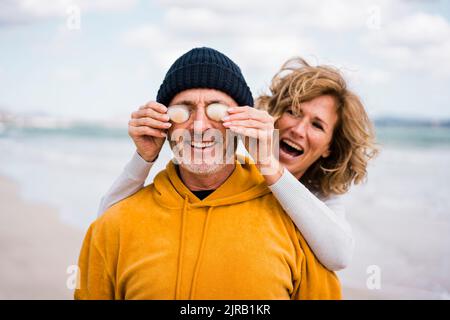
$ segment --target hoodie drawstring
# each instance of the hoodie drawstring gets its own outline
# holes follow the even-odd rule
[[[183,258],[184,245],[185,231],[185,223],[187,211],[188,202],[188,195],[186,195],[184,199],[183,209],[182,213],[181,222],[181,226],[180,243],[178,257],[178,266],[176,284],[175,300],[181,299],[181,279],[183,264],[182,266]],[[193,299],[195,293],[198,275],[203,255],[205,245],[206,241],[206,237],[208,230],[209,222],[213,207],[210,207],[208,210],[203,227],[202,237],[193,276],[191,286],[191,291],[188,299]]]
[[[209,207],[206,218],[204,223],[201,242],[199,251],[195,267],[192,281],[191,286],[191,290],[189,298],[191,301],[194,297],[196,288],[197,280],[198,275],[203,255],[205,245],[206,241],[206,237],[208,230],[209,222],[211,214],[213,207]]]
[[[188,195],[185,195],[182,214],[181,221],[181,225],[180,242],[178,258],[178,266],[176,284],[175,300],[180,300],[181,281],[182,263],[183,259],[182,258],[182,254],[184,250],[184,245],[185,223],[185,218],[187,211],[188,199]]]

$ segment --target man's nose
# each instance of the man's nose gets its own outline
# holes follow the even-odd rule
[[[211,128],[212,128],[212,126],[208,117],[207,116],[205,108],[197,108],[193,113],[193,121],[191,124],[190,129],[194,131],[196,133],[202,133]]]

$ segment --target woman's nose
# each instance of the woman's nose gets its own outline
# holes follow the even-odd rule
[[[307,126],[306,120],[304,118],[302,119],[298,119],[294,126],[291,129],[291,130],[298,138],[302,138],[306,137],[307,130],[306,126]]]

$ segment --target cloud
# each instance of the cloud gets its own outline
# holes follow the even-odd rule
[[[267,16],[256,14],[251,11],[242,11],[235,14],[225,14],[225,7],[218,7],[217,3],[211,6],[196,6],[191,0],[187,5],[182,2],[171,5],[164,11],[160,21],[138,26],[122,34],[121,39],[125,44],[148,50],[156,74],[162,74],[177,57],[193,47],[204,46],[213,47],[225,53],[240,65],[251,86],[260,87],[261,83],[260,79],[270,79],[288,57],[304,54],[313,54],[317,51],[314,42],[302,32],[302,28],[297,28],[286,20],[280,20],[278,16]]]
[[[441,16],[418,12],[404,17],[395,21],[390,22],[378,32],[374,32],[367,37],[363,39],[362,43],[372,55],[380,58],[388,64],[391,68],[401,71],[411,71],[422,72],[436,76],[450,76],[450,40],[450,25],[448,21]]]
[[[330,39],[351,36],[356,37],[362,32],[370,32],[367,24],[374,7],[387,18],[398,6],[387,0],[350,0],[345,2],[333,0],[324,0],[319,6],[315,0],[280,0],[276,2],[253,0],[243,1],[159,0],[158,4],[162,10],[162,15],[158,23],[151,22],[147,24],[138,26],[122,34],[122,39],[126,44],[147,50],[156,74],[161,75],[178,56],[193,47],[200,46],[210,46],[223,51],[240,65],[250,85],[257,90],[263,89],[285,61],[294,56],[302,56],[311,60],[318,60],[329,53],[322,49],[327,46]],[[389,78],[380,70],[370,72],[372,82],[380,82]]]
[[[193,47],[206,45],[213,47],[225,53],[238,63],[255,95],[266,91],[272,77],[286,60],[294,56],[302,56],[313,64],[329,64],[340,67],[353,90],[362,95],[371,110],[387,110],[396,104],[406,102],[399,94],[407,81],[417,72],[421,72],[422,76],[416,86],[427,86],[435,75],[444,76],[450,74],[449,62],[450,50],[447,21],[443,16],[426,14],[419,4],[413,4],[402,1],[378,0],[353,0],[345,1],[325,0],[318,5],[314,0],[280,0],[275,3],[255,0],[241,1],[159,0],[161,15],[159,20],[135,27],[122,35],[124,42],[138,49],[145,49],[149,54],[150,63],[147,67],[155,78],[160,79],[177,57]],[[385,95],[374,94],[374,87],[384,91]],[[411,97],[409,105],[414,103],[418,98]]]
[[[369,32],[368,21],[376,8],[375,12],[387,18],[396,10],[398,5],[386,0],[350,0],[345,2],[333,0],[325,0],[319,5],[314,0],[280,0],[276,2],[253,0],[243,1],[159,0],[158,3],[162,11],[162,15],[158,22],[152,22],[132,28],[120,36],[123,42],[136,48],[147,50],[153,75],[163,77],[164,73],[174,60],[192,47],[203,46],[213,47],[225,53],[239,64],[251,87],[257,92],[266,90],[271,78],[286,60],[295,56],[301,56],[313,61],[322,61],[322,57],[335,54],[322,49],[328,45],[329,39],[355,37],[355,41],[360,33]],[[364,82],[378,84],[389,79],[388,73],[374,68],[361,68],[368,71]]]
[[[350,88],[360,88],[366,86],[377,86],[384,85],[388,83],[392,80],[392,74],[387,70],[370,66],[371,65],[355,65],[347,64],[346,67],[340,68],[349,84]]]
[[[389,25],[386,31],[386,36],[383,40],[389,43],[395,43],[399,45],[407,46],[411,47],[427,45],[433,45],[441,43],[444,40],[450,40],[450,25],[442,16],[423,13],[416,13],[398,21],[394,21],[391,25]]]
[[[374,7],[381,14],[388,16],[397,7],[402,6],[400,2],[395,2],[387,0],[349,0],[345,1],[335,0],[322,0],[319,5],[316,0],[279,0],[275,2],[269,1],[252,0],[242,1],[238,0],[222,1],[188,0],[159,0],[158,3],[164,8],[169,10],[176,7],[179,10],[186,10],[199,9],[211,11],[220,16],[234,16],[240,19],[255,16],[262,18],[263,21],[277,20],[278,23],[291,25],[292,28],[299,27],[311,27],[331,31],[347,30],[357,28],[361,29],[367,27],[367,21],[374,13]]]
[[[52,75],[53,77],[56,81],[69,82],[81,82],[83,75],[82,76],[82,71],[80,68],[72,66],[58,66],[52,71]]]
[[[67,15],[67,11],[71,6],[75,6],[79,7],[82,13],[91,12],[114,11],[128,9],[132,7],[136,4],[136,0],[3,0],[0,3],[0,26],[10,26],[14,25],[35,23],[35,22],[51,18],[62,17]]]

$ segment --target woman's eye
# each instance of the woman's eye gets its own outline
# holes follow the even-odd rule
[[[323,128],[321,124],[317,123],[313,123],[313,126],[323,131]]]
[[[302,114],[301,116],[301,113],[299,113],[291,109],[288,109],[286,112],[291,116],[297,118],[301,118]]]

